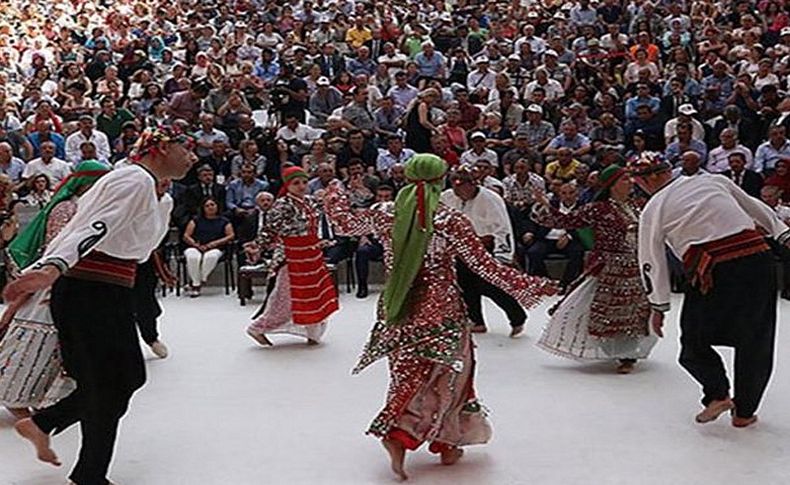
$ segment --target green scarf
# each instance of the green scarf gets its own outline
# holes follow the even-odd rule
[[[448,167],[440,157],[430,154],[417,154],[405,164],[405,176],[410,183],[400,191],[395,202],[395,218],[392,232],[393,268],[386,285],[383,295],[388,324],[394,324],[403,318],[406,311],[406,302],[409,291],[422,265],[428,245],[433,233],[433,218],[438,206],[443,188],[443,180]]]
[[[61,182],[57,188],[51,200],[33,219],[24,230],[13,239],[8,248],[8,252],[20,270],[30,265],[38,259],[45,240],[48,218],[53,208],[58,204],[74,196],[80,187],[92,184],[101,176],[111,170],[105,164],[92,160],[80,162],[72,174]]]

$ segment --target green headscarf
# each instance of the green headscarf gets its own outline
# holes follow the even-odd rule
[[[443,179],[448,167],[440,157],[430,154],[417,154],[405,164],[405,176],[410,183],[400,191],[395,202],[395,218],[392,233],[393,261],[393,269],[388,279],[383,295],[388,324],[396,323],[403,318],[406,308],[405,304],[410,288],[422,265],[429,242],[433,233],[433,218],[438,206],[443,188]]]
[[[57,204],[70,198],[75,195],[79,188],[92,184],[100,177],[110,171],[109,166],[94,160],[88,160],[80,163],[72,174],[61,182],[57,188],[50,202],[36,215],[25,229],[13,239],[8,248],[8,252],[19,269],[23,269],[37,260],[40,256],[40,252],[45,240],[48,218],[52,210]]]

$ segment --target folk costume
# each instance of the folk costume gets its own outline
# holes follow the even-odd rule
[[[56,266],[62,274],[52,286],[49,306],[58,334],[65,372],[77,382],[76,390],[53,406],[45,408],[33,416],[32,421],[44,434],[59,433],[79,421],[82,439],[79,458],[69,478],[78,485],[103,485],[108,482],[106,476],[113,453],[119,421],[126,411],[132,394],[145,383],[145,369],[135,325],[133,289],[137,263],[146,260],[168,231],[171,205],[163,203],[157,194],[157,180],[143,165],[133,165],[112,171],[100,179],[79,201],[77,212],[61,232],[47,247],[42,257],[33,267]],[[190,143],[190,138],[173,128],[163,127],[144,131],[135,148],[137,155],[154,154],[165,143]]]
[[[784,245],[790,237],[788,228],[767,205],[747,194],[728,178],[720,175],[702,173],[694,176],[683,176],[667,184],[655,193],[645,207],[640,220],[639,245],[639,260],[649,301],[656,312],[667,312],[670,307],[669,269],[665,252],[665,244],[683,263],[691,285],[686,290],[680,319],[681,337],[680,364],[703,386],[703,405],[729,399],[730,384],[720,355],[711,347],[715,345],[734,347],[735,351],[734,401],[736,418],[751,419],[756,411],[771,375],[774,355],[777,292],[774,260],[764,234]],[[633,167],[637,177],[665,168],[647,163]]]
[[[35,293],[16,313],[0,344],[0,404],[9,408],[42,408],[53,404],[72,392],[76,386],[75,382],[63,373],[57,331],[49,308],[50,288]],[[104,164],[94,161],[86,161],[79,164],[74,172],[62,182],[55,191],[52,199],[11,243],[8,250],[9,262],[15,273],[31,265],[77,212],[78,192],[94,183],[110,170]]]
[[[248,334],[263,344],[268,342],[258,336],[284,333],[307,338],[312,343],[319,342],[325,330],[328,318],[339,309],[337,293],[331,276],[325,264],[319,234],[319,210],[317,202],[310,196],[298,197],[288,193],[288,187],[295,178],[307,178],[307,174],[299,167],[291,167],[283,170],[283,186],[278,197],[269,212],[266,231],[273,239],[273,244],[282,246],[284,263],[269,270],[276,274],[276,282],[262,315],[247,330]]]
[[[637,229],[640,210],[637,202],[633,200],[621,202],[609,197],[609,189],[622,177],[627,176],[626,170],[618,166],[612,166],[601,172],[599,179],[602,186],[593,202],[581,206],[566,215],[554,207],[536,206],[533,210],[533,218],[541,225],[569,230],[591,228],[594,235],[594,244],[584,273],[572,286],[565,298],[551,311],[551,317],[538,342],[540,348],[560,356],[580,360],[631,360],[647,358],[657,339],[649,330],[650,307],[642,287],[637,257]]]
[[[525,275],[499,263],[486,251],[467,218],[459,212],[439,203],[447,165],[435,155],[417,155],[406,164],[406,175],[410,182],[399,194],[395,202],[378,206],[373,209],[352,213],[346,196],[337,183],[331,187],[325,201],[326,211],[340,233],[351,236],[372,234],[383,244],[387,284],[378,304],[377,319],[366,347],[353,372],[358,373],[379,359],[388,357],[390,370],[390,384],[385,406],[370,426],[368,433],[400,442],[405,449],[414,450],[424,441],[431,442],[431,451],[439,452],[450,447],[485,443],[490,439],[491,431],[486,412],[480,404],[474,389],[474,356],[470,321],[457,284],[455,261],[458,257],[472,270],[510,294],[526,307],[536,306],[542,296],[554,293],[556,289],[546,280]]]

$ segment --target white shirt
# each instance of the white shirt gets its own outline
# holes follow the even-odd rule
[[[757,199],[750,196],[725,176],[706,173],[700,173],[692,177],[682,176],[654,194],[645,207],[640,218],[639,229],[639,262],[648,298],[655,309],[661,311],[669,311],[670,293],[669,272],[665,248],[667,244],[675,255],[681,260],[691,246],[718,240],[758,226],[764,229],[781,243],[790,236],[788,226],[780,220],[771,208]]]
[[[712,173],[721,173],[730,169],[729,160],[729,155],[733,153],[742,153],[746,159],[745,169],[753,169],[753,157],[751,151],[746,147],[740,144],[736,144],[732,149],[726,149],[722,146],[717,147],[709,152],[708,159],[706,166],[707,170]]]
[[[116,258],[145,262],[168,232],[172,199],[167,197],[157,198],[155,179],[147,170],[137,164],[110,172],[99,179],[95,185],[78,200],[77,213],[47,247],[39,263],[57,260],[71,268],[88,253],[95,250]]]
[[[559,229],[553,228],[546,234],[545,239],[550,240],[559,240],[563,236],[568,235],[567,231],[563,229]],[[575,209],[575,205],[569,207],[564,205],[563,203],[560,203],[558,209],[561,214],[567,214],[571,212]]]
[[[52,158],[49,163],[45,163],[40,157],[27,163],[22,175],[23,179],[30,179],[40,174],[45,174],[49,179],[50,183],[53,188],[72,173],[72,167],[69,163],[57,158]]]
[[[489,70],[484,73],[476,70],[469,73],[467,77],[467,87],[470,91],[474,91],[479,88],[484,87],[490,90],[495,88],[495,84],[496,74]]]
[[[460,164],[472,166],[476,164],[480,159],[489,162],[492,166],[497,167],[499,165],[497,153],[490,149],[484,147],[484,150],[479,154],[472,149],[465,151],[460,158]]]
[[[298,123],[296,130],[291,130],[287,125],[280,128],[276,134],[276,138],[280,138],[286,141],[294,141],[294,140],[305,143],[306,142],[311,142],[319,138],[323,132],[323,130],[316,129],[304,124]]]
[[[75,165],[79,163],[82,159],[80,147],[83,142],[92,142],[96,148],[96,153],[99,160],[108,164],[111,157],[111,150],[107,136],[103,132],[93,129],[90,137],[86,137],[80,130],[67,137],[65,144],[65,148],[67,161]]]
[[[442,203],[461,212],[468,217],[478,237],[494,236],[494,249],[493,254],[497,259],[508,262],[512,261],[514,254],[513,233],[505,202],[499,195],[487,188],[481,186],[476,197],[468,201],[464,201],[454,193],[452,189],[445,190],[442,194],[440,199]]]

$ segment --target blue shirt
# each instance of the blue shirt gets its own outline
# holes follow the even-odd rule
[[[573,150],[577,150],[585,146],[590,146],[590,141],[585,135],[577,134],[573,139],[568,139],[564,134],[560,134],[551,140],[547,148],[557,149],[560,148],[569,148]]]
[[[279,76],[280,70],[280,65],[275,61],[273,61],[267,64],[260,62],[256,63],[254,74],[258,77],[267,82],[272,82]]]
[[[238,208],[245,209],[250,209],[256,207],[255,199],[258,194],[268,189],[269,183],[256,178],[251,185],[245,185],[241,179],[235,179],[229,185],[227,191],[226,205],[229,210],[234,210]]]
[[[445,64],[445,58],[439,53],[435,51],[430,58],[423,52],[421,52],[416,55],[414,60],[418,67],[419,73],[421,76],[434,78],[439,77],[439,74]]]
[[[373,76],[376,71],[376,63],[371,59],[366,59],[365,61],[361,61],[355,58],[349,60],[347,64],[347,68],[350,74],[354,76],[361,74],[365,74],[369,76]]]
[[[673,166],[677,166],[680,162],[681,152],[680,145],[677,141],[672,143],[666,148],[665,155],[666,160],[670,162]],[[707,156],[708,154],[707,145],[702,141],[692,138],[688,148],[700,155],[701,159],[701,164],[704,166],[707,162]]]
[[[660,100],[656,97],[651,96],[646,98],[637,97],[628,98],[626,103],[625,110],[626,119],[632,120],[637,118],[637,110],[640,106],[645,105],[649,106],[653,114],[657,113],[660,107]]]
[[[65,138],[61,135],[54,132],[50,132],[48,141],[50,141],[54,143],[56,147],[55,157],[65,160],[67,160],[65,148]],[[42,141],[38,132],[35,132],[28,135],[28,139],[33,147],[33,158],[37,158],[40,157],[40,149]]]
[[[22,179],[22,175],[26,166],[25,162],[18,158],[12,157],[7,167],[0,166],[0,173],[7,175],[14,183],[19,183]]]

